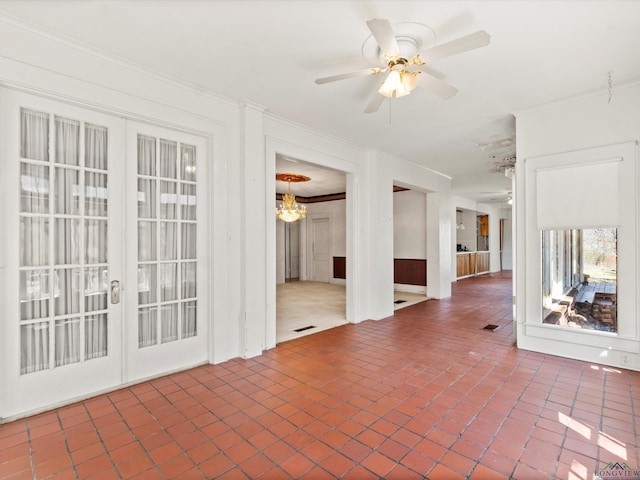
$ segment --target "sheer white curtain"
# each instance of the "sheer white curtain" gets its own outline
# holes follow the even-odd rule
[[[156,138],[142,135],[138,135],[137,149],[138,191],[138,299],[139,306],[138,315],[138,344],[140,348],[158,344],[157,292],[158,286],[157,255],[158,224],[156,191],[158,182],[157,177]]]
[[[197,335],[196,266],[196,169],[196,152],[195,147],[168,140],[139,135],[137,152],[138,178],[138,260],[139,346],[143,347],[176,340]]]
[[[50,357],[49,352],[50,347],[49,334],[50,299],[53,285],[50,279],[52,271],[50,267],[49,248],[51,223],[50,214],[50,167],[47,163],[49,159],[49,114],[22,109],[21,114],[21,122],[20,209],[20,249],[19,253],[20,265],[20,317],[21,373],[29,373],[49,368]],[[33,322],[37,318],[45,321]],[[42,268],[23,268],[25,267],[44,267]]]
[[[50,368],[64,365],[81,361],[83,348],[85,359],[107,355],[107,294],[108,272],[107,239],[108,229],[106,205],[107,199],[106,169],[107,163],[107,128],[87,125],[82,129],[79,121],[55,117],[51,139],[50,114],[23,109],[21,113],[20,242],[20,267],[21,373],[28,373]],[[99,190],[99,207],[85,213],[94,217],[84,221],[81,209],[87,178],[95,192]],[[84,159],[86,166],[98,171],[86,172],[80,160],[81,131],[86,133]],[[85,311],[104,311],[90,321],[83,319]],[[100,277],[97,283],[88,280],[93,276]],[[50,143],[56,155],[49,156]]]
[[[22,109],[21,114],[21,157],[26,159],[48,161],[49,159],[48,147],[49,137],[49,115],[45,113]]]

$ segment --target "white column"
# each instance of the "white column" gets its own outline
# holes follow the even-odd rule
[[[451,260],[452,256],[452,250],[451,198],[449,193],[427,193],[426,205],[427,209],[427,296],[439,299],[451,296],[451,282],[455,273],[452,270]]]
[[[266,107],[246,101],[241,106],[240,157],[243,163],[244,195],[244,212],[243,254],[244,317],[241,321],[240,341],[244,346],[242,353],[245,358],[260,355],[264,349],[265,340],[266,296],[266,264],[267,260],[266,241],[266,216],[274,211],[274,199],[270,202],[266,202],[265,184],[266,180],[265,153],[263,126],[263,113]],[[233,200],[228,204],[233,207]]]
[[[370,315],[372,319],[377,320],[393,315],[394,267],[393,256],[393,179],[379,159],[377,151],[372,151],[370,160],[372,185],[369,195],[369,215],[371,228],[369,237],[370,247],[369,271],[370,287]]]

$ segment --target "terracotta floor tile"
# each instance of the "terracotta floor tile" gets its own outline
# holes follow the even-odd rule
[[[276,441],[276,442],[263,450],[263,453],[271,460],[275,463],[279,464],[293,455],[296,452],[293,448],[283,441]]]
[[[191,469],[195,465],[190,458],[184,454],[180,454],[166,461],[159,464],[158,468],[167,479],[172,479],[182,473]]]
[[[314,463],[299,453],[294,453],[294,454],[279,464],[282,469],[294,478],[299,478],[311,470],[315,466]]]
[[[214,456],[202,462],[198,465],[200,469],[207,478],[218,478],[221,474],[230,469],[233,468],[233,463],[225,456],[221,453],[219,453]]]
[[[388,473],[397,463],[387,457],[382,455],[379,453],[374,451],[360,463],[364,467],[376,474],[381,478],[385,478]]]
[[[466,477],[451,469],[441,464],[437,464],[428,474],[428,478],[438,479],[457,480],[464,480]]]
[[[338,452],[334,452],[324,459],[319,465],[324,469],[337,477],[341,477],[352,468],[354,464],[352,460],[346,457]]]
[[[490,274],[454,282],[451,298],[425,302],[396,311],[390,318],[347,325],[285,342],[257,357],[197,367],[0,426],[0,478],[13,480],[25,478],[80,479],[196,480],[201,479],[377,479],[460,478],[483,479],[588,478],[597,466],[616,459],[639,465],[636,393],[640,388],[640,372],[616,372],[584,362],[517,350],[511,336],[511,277],[507,274]],[[481,330],[489,322],[505,327],[492,332]]]
[[[372,448],[371,448],[356,440],[349,440],[340,448],[340,452],[344,455],[352,460],[357,463],[361,461],[365,458],[372,452]]]

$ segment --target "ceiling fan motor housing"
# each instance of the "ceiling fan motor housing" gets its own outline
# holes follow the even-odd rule
[[[410,60],[417,54],[419,50],[419,46],[416,40],[413,38],[405,36],[397,36],[396,39],[398,45],[400,58],[406,60],[405,64]],[[380,48],[378,48],[378,57],[381,65],[387,66],[390,60]]]

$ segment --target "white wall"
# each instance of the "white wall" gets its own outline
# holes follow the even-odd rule
[[[465,226],[464,230],[456,228],[456,245],[459,244],[471,251],[477,250],[477,230],[476,226],[477,222],[476,218],[477,214],[475,209],[471,210],[461,209],[461,213],[456,211],[456,219],[459,226],[460,221]]]
[[[501,216],[504,220],[504,233],[502,255],[502,270],[513,270],[513,253],[512,230],[512,219],[511,208],[501,210]]]
[[[522,112],[516,116],[518,161],[516,167],[516,242],[518,246],[516,254],[516,309],[518,346],[522,348],[616,366],[640,370],[640,317],[638,309],[637,284],[639,276],[637,232],[638,220],[638,188],[637,143],[628,149],[622,145],[640,138],[640,85],[636,84],[615,89],[610,104],[606,91],[569,99]],[[618,272],[618,335],[543,325],[538,313],[540,300],[540,244],[536,221],[536,204],[548,200],[537,196],[534,166],[549,159],[554,159],[554,165],[562,164],[563,159],[605,159],[612,152],[621,158],[627,172],[620,177],[619,207],[620,221],[618,228],[618,255],[620,268]],[[553,202],[558,205],[570,201],[579,190],[579,186],[557,192]],[[622,358],[630,358],[632,365],[623,365]]]
[[[426,226],[427,222],[426,213],[426,197],[425,193],[411,190],[393,192],[393,229],[394,237],[393,242],[394,254],[394,258],[399,259],[426,259]]]

